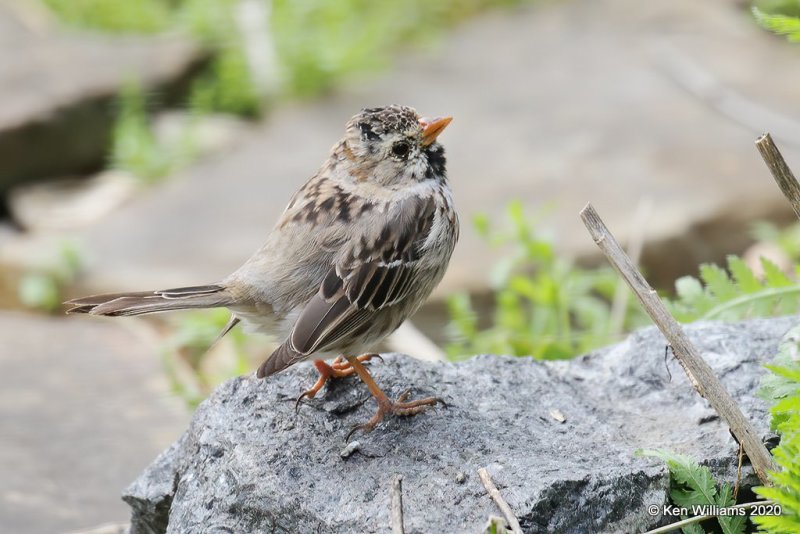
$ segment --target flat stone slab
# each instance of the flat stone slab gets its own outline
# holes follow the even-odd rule
[[[154,455],[177,437],[189,418],[183,404],[169,393],[153,333],[140,322],[115,323],[95,320],[54,318],[0,311],[0,473],[0,523],[4,532],[31,534],[46,532],[67,532],[113,522],[122,523],[128,515],[119,495],[125,484],[151,460]]]
[[[75,293],[157,288],[215,281],[232,271],[259,247],[293,192],[318,169],[349,117],[362,107],[397,102],[413,105],[426,114],[451,113],[456,119],[441,138],[448,151],[448,168],[463,222],[462,237],[438,296],[457,289],[485,290],[490,267],[497,257],[469,223],[476,213],[487,212],[500,225],[507,201],[520,197],[531,211],[553,207],[539,226],[556,234],[559,249],[572,256],[598,256],[576,214],[590,199],[620,240],[645,232],[644,262],[652,279],[666,283],[700,263],[744,248],[752,220],[793,217],[752,143],[761,131],[787,132],[784,122],[800,122],[800,104],[792,90],[800,85],[795,48],[755,26],[739,3],[726,0],[658,2],[626,0],[572,0],[490,12],[455,30],[428,54],[408,53],[391,72],[371,82],[359,78],[336,95],[315,103],[280,108],[248,139],[226,154],[208,159],[79,235],[87,252],[88,270]],[[729,105],[725,90],[782,117]],[[788,143],[798,136],[777,137],[790,163],[800,161],[800,151]],[[652,209],[645,223],[635,221],[637,205],[643,197],[652,200]]]
[[[132,79],[138,79],[146,89],[159,91],[164,98],[178,89],[188,73],[201,62],[205,54],[186,38],[174,36],[150,37],[115,37],[60,28],[35,4],[23,1],[0,0],[0,100],[3,104],[0,108],[0,196],[15,184],[35,179],[52,178],[99,168],[105,163],[114,115],[112,103],[123,83]]]
[[[315,380],[312,366],[300,365],[264,381],[248,376],[227,381],[199,407],[186,434],[168,449],[125,491],[125,500],[133,507],[132,534],[156,532],[381,532],[390,530],[390,486],[396,475],[403,475],[405,532],[480,532],[490,515],[500,515],[479,481],[476,471],[485,466],[526,532],[630,532],[647,530],[668,520],[647,514],[647,505],[668,503],[669,476],[662,462],[634,455],[638,448],[667,448],[697,458],[724,480],[735,481],[738,449],[726,426],[694,391],[674,358],[664,363],[665,340],[653,327],[636,333],[623,342],[569,362],[544,362],[523,358],[480,356],[458,364],[425,364],[397,354],[369,366],[379,383],[392,396],[412,385],[415,397],[438,395],[449,405],[412,418],[390,418],[370,434],[356,434],[357,443],[345,448],[344,438],[352,425],[366,421],[375,408],[365,387],[354,379],[343,379],[295,413],[294,398]],[[799,320],[795,317],[735,324],[701,323],[687,327],[688,334],[762,436],[768,432],[767,407],[754,394],[782,335]],[[745,468],[744,487],[756,482],[748,464]]]

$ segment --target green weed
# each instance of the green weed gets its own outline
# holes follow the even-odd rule
[[[551,242],[537,235],[534,224],[525,217],[521,202],[509,204],[508,215],[512,227],[510,231],[493,231],[486,216],[475,220],[476,229],[496,246],[511,246],[512,253],[496,265],[490,277],[490,284],[494,291],[494,313],[491,327],[483,328],[467,294],[454,295],[447,301],[451,318],[450,331],[451,342],[446,349],[448,356],[455,359],[481,353],[520,355],[529,355],[539,359],[558,359],[572,357],[614,341],[621,333],[644,323],[643,313],[631,302],[625,305],[619,324],[615,323],[611,302],[621,282],[610,268],[582,268],[557,255]]]

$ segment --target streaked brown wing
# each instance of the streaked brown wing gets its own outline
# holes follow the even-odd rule
[[[406,297],[413,283],[420,250],[432,227],[435,211],[434,200],[411,197],[394,211],[395,215],[381,228],[366,228],[363,236],[353,236],[322,283],[318,292],[308,303],[298,318],[288,339],[268,360],[262,368],[265,375],[283,369],[316,351],[328,348],[359,329],[375,311],[397,303]],[[274,357],[283,361],[271,361]]]

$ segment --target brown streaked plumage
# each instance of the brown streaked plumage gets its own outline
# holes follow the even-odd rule
[[[264,244],[243,266],[217,284],[158,291],[101,295],[72,300],[68,312],[102,315],[134,315],[189,308],[228,307],[234,315],[226,331],[240,320],[249,328],[281,336],[286,341],[258,367],[257,377],[269,376],[303,360],[314,359],[322,378],[302,396],[314,397],[327,379],[357,373],[375,395],[380,411],[363,428],[370,431],[386,413],[411,416],[437,401],[433,398],[410,402],[390,401],[374,382],[362,363],[371,356],[356,358],[400,326],[425,301],[444,274],[458,236],[458,220],[446,177],[444,150],[436,139],[451,119],[423,119],[409,107],[389,106],[364,110],[348,121],[344,138],[334,146],[324,166],[294,195]],[[329,366],[322,359],[337,355],[342,356]]]

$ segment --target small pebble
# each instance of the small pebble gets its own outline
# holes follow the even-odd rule
[[[563,414],[560,410],[556,409],[552,409],[550,412],[550,416],[557,421],[561,423],[563,423],[567,420]]]
[[[347,458],[360,449],[361,445],[359,441],[355,440],[347,444],[345,448],[339,453],[342,458]]]
[[[458,472],[455,478],[455,481],[460,484],[464,483],[466,480],[466,474],[463,472]]]

